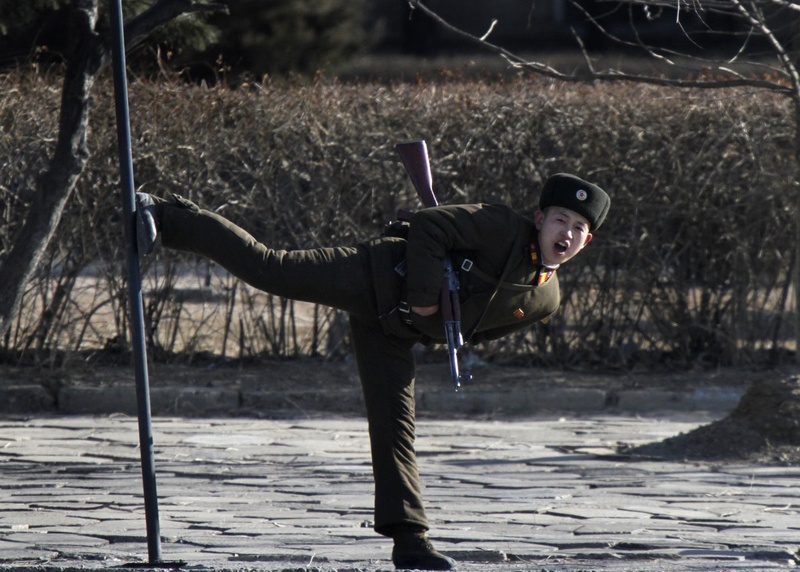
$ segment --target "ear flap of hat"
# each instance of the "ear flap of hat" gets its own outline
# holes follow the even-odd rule
[[[573,210],[588,220],[592,231],[600,227],[610,208],[610,198],[606,192],[598,186],[572,175],[564,173],[558,173],[548,178],[544,185],[540,199],[540,206],[542,210],[550,206],[558,206]]]

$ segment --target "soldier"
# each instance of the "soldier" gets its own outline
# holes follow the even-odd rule
[[[586,247],[611,206],[609,197],[600,187],[563,172],[549,177],[543,188],[538,209],[530,219],[506,206],[495,204],[448,205],[420,210],[411,217],[407,238],[383,236],[353,246],[295,250],[274,250],[261,243],[237,225],[175,194],[168,200],[137,192],[137,239],[140,254],[152,253],[158,235],[164,247],[193,252],[211,259],[252,286],[275,295],[330,306],[347,312],[367,413],[375,486],[375,531],[393,539],[393,563],[400,569],[449,570],[456,562],[434,549],[427,537],[428,523],[423,504],[415,451],[415,366],[412,349],[416,343],[443,343],[444,329],[438,305],[442,280],[442,260],[450,255],[460,276],[464,340],[473,343],[494,339],[547,319],[557,310],[560,300],[556,270]]]

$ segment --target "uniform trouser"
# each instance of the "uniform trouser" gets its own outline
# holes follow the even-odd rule
[[[345,311],[349,316],[353,343],[367,411],[375,485],[375,531],[389,536],[396,525],[405,524],[427,529],[414,447],[415,429],[415,365],[411,349],[416,340],[386,335],[379,325],[368,250],[363,246],[284,251],[270,249],[227,219],[179,199],[176,205],[158,201],[157,206],[161,240],[164,247],[193,252],[210,258],[253,287],[278,296],[325,305]]]

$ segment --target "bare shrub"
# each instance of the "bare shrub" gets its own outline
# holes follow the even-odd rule
[[[532,214],[543,179],[557,171],[570,171],[597,182],[613,195],[612,211],[589,249],[559,272],[564,302],[556,318],[549,323],[476,349],[482,358],[499,362],[604,366],[772,363],[793,349],[791,266],[797,246],[787,232],[797,215],[791,151],[791,108],[780,98],[744,90],[709,93],[630,85],[566,85],[535,78],[490,81],[447,78],[419,83],[353,84],[319,81],[309,84],[266,84],[243,89],[193,87],[171,82],[132,82],[130,91],[136,184],[154,194],[179,193],[238,222],[266,244],[279,248],[350,244],[377,234],[398,208],[419,204],[392,149],[397,141],[425,138],[431,151],[435,186],[441,202],[504,202]],[[92,157],[53,246],[49,264],[32,285],[18,327],[2,342],[6,352],[119,349],[128,337],[111,86],[99,90],[93,117]],[[340,318],[331,310],[298,305],[253,291],[212,264],[187,255],[161,250],[144,261],[148,342],[158,356],[191,360],[208,354],[240,359],[268,356],[341,355],[342,335],[326,338]],[[1,241],[14,232],[15,215],[27,202],[14,194],[16,182],[37,170],[53,120],[53,80],[16,76],[0,78],[5,88],[0,99],[3,169],[0,175]],[[95,275],[96,292],[87,292],[86,274]]]

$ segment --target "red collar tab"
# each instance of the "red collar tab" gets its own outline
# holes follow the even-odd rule
[[[536,267],[538,267],[537,276],[534,282],[538,285],[543,284],[549,280],[551,276],[555,273],[554,269],[546,267],[542,262],[538,244],[536,241],[531,241],[529,245],[531,262]]]

